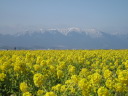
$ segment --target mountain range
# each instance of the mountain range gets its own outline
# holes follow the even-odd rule
[[[19,34],[12,34],[14,35],[8,34],[0,34],[0,49],[14,49],[15,47],[18,49],[128,49],[128,34],[111,34],[104,32],[98,31],[93,29],[84,31],[79,29],[80,28],[70,28],[68,29],[62,29],[64,30],[56,29],[50,29],[44,30],[40,29],[40,31],[35,31],[31,32],[27,31]]]

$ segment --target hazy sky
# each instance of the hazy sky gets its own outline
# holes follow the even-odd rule
[[[78,27],[84,29],[90,29],[95,28],[102,31],[107,32],[128,32],[128,0],[0,0],[0,33],[7,33],[12,32],[10,33],[17,32],[21,32],[28,29],[41,28],[59,28],[74,27]]]

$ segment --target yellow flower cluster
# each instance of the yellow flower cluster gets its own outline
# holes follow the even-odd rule
[[[43,85],[44,81],[44,77],[41,73],[38,73],[34,74],[33,80],[35,85],[35,86],[39,87]]]
[[[4,81],[4,80],[6,76],[6,74],[4,73],[0,73],[0,81]]]
[[[21,82],[23,83],[20,83],[20,90],[23,92],[27,92],[29,87],[28,86],[25,82]]]
[[[47,96],[55,96],[57,95],[53,92],[48,92],[44,95]]]
[[[108,89],[104,87],[100,87],[98,90],[98,96],[109,96],[109,94]]]
[[[45,93],[43,90],[39,90],[38,89],[37,94],[38,96],[42,95],[41,96]]]
[[[1,51],[0,52],[0,96],[8,96],[12,95],[19,96],[128,96],[128,50],[19,50],[13,51],[15,50],[3,50]]]
[[[25,92],[24,94],[23,92],[23,96],[31,96],[33,95],[29,92]]]

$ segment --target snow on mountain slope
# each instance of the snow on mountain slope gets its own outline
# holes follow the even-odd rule
[[[4,35],[0,34],[0,49],[4,49],[16,47],[18,48],[35,49],[49,49],[47,48],[56,49],[127,49],[128,47],[128,39],[123,40],[125,39],[120,35],[114,35],[99,31],[100,30],[92,29],[82,30],[79,28],[78,28],[72,27],[74,28],[56,29],[44,29],[33,31],[27,31],[19,34],[11,35]]]

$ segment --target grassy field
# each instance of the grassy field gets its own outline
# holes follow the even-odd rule
[[[55,96],[128,96],[128,50],[34,50],[36,51],[30,50],[10,50],[8,51],[0,51],[0,96]]]

